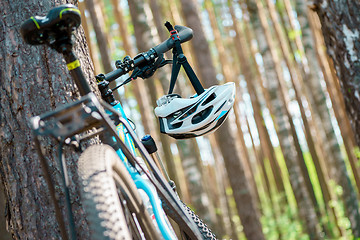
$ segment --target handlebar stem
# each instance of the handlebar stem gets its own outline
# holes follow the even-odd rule
[[[101,94],[102,99],[108,103],[113,106],[117,104],[118,103],[115,99],[112,91],[109,87],[109,82],[105,80],[102,80],[102,81],[98,83],[98,88]]]

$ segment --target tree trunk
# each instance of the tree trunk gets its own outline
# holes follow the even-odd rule
[[[251,195],[248,183],[245,176],[244,169],[242,165],[242,161],[238,152],[235,139],[233,134],[231,122],[228,119],[218,131],[215,134],[218,143],[223,156],[229,179],[233,192],[237,207],[238,213],[244,227],[245,236],[249,239],[264,239],[262,229],[254,199]],[[200,19],[197,12],[197,7],[193,0],[181,0],[182,10],[187,26],[193,29],[195,36],[191,42],[193,51],[199,67],[199,75],[206,87],[213,85],[218,84],[214,67],[211,58],[210,50],[203,30],[199,23]]]
[[[302,153],[295,147],[297,138],[292,121],[292,119],[287,108],[285,98],[280,84],[284,83],[282,72],[274,43],[270,34],[261,3],[256,4],[256,2],[252,0],[246,0],[246,3],[255,32],[259,46],[259,49],[263,56],[266,78],[266,86],[269,92],[272,110],[275,116],[275,124],[284,158],[289,172],[290,181],[299,209],[299,214],[311,239],[320,239],[319,230],[317,226],[318,222],[309,194],[304,184],[304,178],[301,172],[301,168],[298,161],[301,157]],[[261,9],[263,13],[259,13]]]
[[[107,42],[108,42],[105,35],[104,30],[101,26],[100,22],[95,9],[95,5],[94,0],[87,0],[86,2],[85,0],[86,7],[89,12],[89,13],[93,27],[96,36],[97,42],[100,52],[102,65],[105,72],[107,73],[113,70],[113,68],[111,64],[110,56],[108,52]]]
[[[138,51],[143,52],[147,51],[151,48],[155,46],[152,39],[151,32],[145,12],[144,8],[145,4],[143,0],[128,0],[131,18],[134,26],[135,35],[136,39],[136,44]],[[178,178],[174,161],[171,151],[170,146],[170,138],[164,134],[160,134],[160,139],[163,151],[164,151],[164,158],[163,158],[166,162],[167,168],[169,175],[176,184],[178,188],[180,195],[181,193],[181,188],[180,181]],[[153,107],[156,107],[156,101],[158,98],[157,92],[158,92],[155,82],[155,78],[150,78],[145,81],[145,84],[148,89],[151,99],[151,103]]]
[[[104,29],[101,24],[100,18],[97,13],[95,8],[95,4],[94,0],[87,0],[85,1],[86,9],[88,10],[95,33],[98,47],[100,52],[101,60],[104,71],[107,73],[111,72],[114,69],[111,65],[111,59],[109,54],[108,41],[107,36]],[[119,100],[121,99],[120,94],[116,91],[114,92],[113,92],[115,99]],[[110,88],[112,88],[116,87],[116,81],[114,81],[109,84]]]
[[[215,44],[220,62],[222,73],[224,77],[225,82],[236,82],[235,76],[231,70],[231,66],[228,59],[229,59],[226,54],[225,48],[222,41],[220,32],[215,17],[214,7],[209,0],[205,1],[205,7],[208,13],[210,22],[212,28],[214,39]],[[237,139],[240,143],[240,147],[244,166],[246,175],[252,191],[253,196],[261,210],[260,199],[257,187],[256,186],[253,167],[250,161],[250,156],[244,140],[244,135],[241,128],[240,112],[238,108],[234,107],[234,112],[237,129]],[[238,106],[239,104],[239,98],[235,98],[234,106]],[[240,96],[240,100],[242,99]]]
[[[24,43],[20,36],[19,29],[22,22],[35,14],[44,15],[53,7],[64,3],[66,1],[54,1],[32,0],[30,1],[0,1],[0,20],[2,24],[2,30],[0,50],[0,93],[1,97],[0,104],[0,117],[1,121],[0,138],[0,175],[5,188],[7,203],[9,207],[8,221],[13,239],[60,239],[58,225],[55,219],[54,209],[49,196],[49,191],[42,172],[38,156],[35,150],[29,124],[30,117],[49,111],[62,104],[75,99],[78,95],[75,85],[71,84],[71,79],[62,56],[45,46],[31,46]],[[75,51],[79,57],[87,79],[94,79],[92,67],[82,27],[76,33]],[[75,185],[71,184],[71,193],[76,225],[79,239],[86,239],[90,237]],[[63,194],[59,187],[59,170],[55,161],[56,147],[53,141],[43,141],[45,150],[49,153],[48,158],[51,172],[57,183],[57,192],[63,206]],[[76,177],[76,159],[67,159],[68,168],[70,177]],[[97,87],[94,82],[93,87]]]
[[[251,43],[252,39],[254,39],[253,34],[249,27],[250,24],[248,19],[244,19],[244,29],[242,33],[237,26],[237,21],[233,20],[234,24],[234,29],[237,36],[240,36],[236,42],[235,40],[235,45],[238,50],[236,51],[241,52],[242,46],[246,46],[250,49],[252,62],[250,63],[254,66],[255,70],[254,78],[250,78],[254,81],[249,81],[248,85],[253,85],[252,89],[254,89],[254,94],[252,94],[251,99],[255,98],[257,101],[252,105],[256,106],[259,105],[258,109],[261,110],[260,106],[261,106],[260,98],[256,96],[258,96],[255,86],[260,85],[261,90],[266,106],[269,110],[271,115],[273,115],[269,93],[264,87],[263,81],[259,67],[255,59],[256,54],[256,50]],[[275,181],[277,190],[281,195],[285,195],[285,191],[284,182],[279,164],[276,158],[274,149],[268,132],[261,115],[257,115],[254,109],[254,114],[255,122],[258,118],[259,120],[258,128],[260,140],[260,145],[264,152],[265,158],[269,159],[270,164]],[[242,37],[240,37],[245,36],[246,40],[246,44]],[[231,18],[235,19],[234,13]],[[287,202],[286,196],[285,197],[284,202]],[[244,11],[244,8],[241,9]]]
[[[179,154],[181,158],[181,162],[184,172],[190,195],[191,202],[190,202],[193,207],[195,212],[202,218],[217,235],[223,235],[223,229],[218,229],[215,224],[218,220],[215,217],[215,212],[213,206],[211,206],[210,201],[205,188],[207,183],[208,179],[204,179],[204,174],[202,170],[202,163],[200,155],[196,152],[195,145],[197,148],[197,144],[195,139],[190,140],[177,140],[177,145],[179,150]]]
[[[333,110],[338,123],[339,128],[340,128],[344,146],[347,154],[348,160],[350,163],[353,173],[355,181],[358,191],[360,190],[360,185],[359,166],[355,163],[357,162],[354,149],[356,144],[354,134],[352,131],[348,117],[346,115],[345,105],[339,88],[338,79],[331,69],[334,69],[330,66],[323,69],[328,71],[323,72],[326,83],[327,88],[331,99],[332,105]],[[326,65],[332,65],[331,63],[329,64],[326,56],[324,59]],[[306,11],[305,6],[301,6],[300,8],[302,12]],[[289,7],[290,3],[285,5]],[[300,4],[305,5],[305,3]],[[335,144],[337,143],[335,140]]]
[[[9,211],[6,199],[7,201],[7,196],[5,195],[5,191],[4,186],[1,180],[0,181],[0,223],[0,236],[2,236],[2,240],[11,240],[12,238],[10,233],[7,228],[8,223],[7,220],[7,211]]]
[[[158,137],[155,137],[155,124],[153,120],[152,114],[150,101],[145,86],[144,82],[140,80],[141,81],[133,81],[130,86],[132,89],[136,99],[139,106],[139,111],[141,114],[142,126],[143,124],[145,134],[149,134],[152,133],[154,139],[158,139]],[[125,23],[122,9],[119,6],[119,0],[111,0],[113,8],[115,19],[119,27],[119,32],[121,37],[123,48],[127,55],[134,57],[134,52],[133,47],[129,41],[130,37]]]
[[[240,30],[232,5],[229,5],[229,9],[233,22],[233,29],[236,34],[236,38],[234,38],[235,47],[237,55],[238,56],[242,73],[247,84],[247,88],[250,95],[250,98],[254,114],[254,119],[259,133],[260,145],[265,154],[264,158],[265,157],[269,160],[271,164],[271,168],[279,193],[284,193],[284,189],[283,182],[281,175],[281,171],[277,162],[275,156],[272,144],[267,130],[264,124],[265,121],[261,113],[262,113],[261,105],[259,96],[255,87],[254,80],[260,76],[258,75],[255,77],[250,65],[247,60],[249,58],[246,53],[247,43],[244,38],[245,34]],[[265,159],[260,159],[262,166]],[[232,3],[229,0],[228,3]],[[260,156],[264,156],[261,153]],[[256,65],[254,60],[254,65]]]
[[[335,68],[340,81],[340,84],[345,101],[346,107],[356,139],[358,147],[360,145],[360,112],[359,110],[360,102],[360,36],[359,30],[360,18],[359,14],[360,9],[360,5],[359,1],[350,1],[343,0],[335,2],[331,2],[326,0],[317,0],[314,7],[319,16],[322,25],[322,29],[324,36],[328,54],[330,55],[334,62]],[[360,235],[360,228],[357,229]]]
[[[90,36],[90,32],[88,24],[88,20],[86,19],[85,10],[85,3],[83,2],[79,2],[79,9],[81,12],[82,20],[82,24],[86,38],[87,44],[89,48],[89,52],[94,66],[94,72],[96,73],[94,74],[102,72],[100,70],[100,64],[98,58],[95,53],[97,53],[96,52],[92,44],[91,38]]]
[[[359,61],[359,33],[358,28],[360,21],[358,14],[353,14],[358,12],[360,8],[360,3],[355,1],[350,4],[343,1],[339,1],[335,3],[330,3],[326,1],[316,1],[315,9],[319,16],[322,25],[322,29],[328,53],[334,61],[335,66],[340,82],[350,120],[354,130],[358,145],[360,141],[360,117],[358,109],[360,105],[360,97],[359,99],[360,85],[358,79],[360,68]],[[345,165],[343,162],[336,161],[334,164],[337,166],[338,171],[331,173],[338,184],[342,186],[344,190],[344,201],[345,209],[350,221],[354,237],[360,237],[360,217],[356,195],[347,175]],[[343,16],[341,19],[339,16]]]
[[[326,138],[326,133],[334,133],[331,121],[326,104],[326,99],[322,88],[320,82],[321,77],[317,73],[320,69],[315,53],[314,48],[315,44],[312,38],[312,33],[309,25],[306,2],[302,1],[296,1],[296,9],[297,19],[295,18],[293,9],[289,0],[283,0],[289,24],[289,28],[288,32],[297,32],[300,28],[302,34],[295,34],[295,45],[292,50],[293,54],[299,52],[302,57],[298,63],[302,70],[303,82],[303,88],[308,100],[312,121],[312,129],[314,133],[316,144],[313,144],[319,155],[318,162],[313,159],[321,188],[322,195],[324,200],[326,213],[330,218],[333,216],[336,226],[340,234],[343,235],[338,223],[337,216],[333,207],[330,206],[331,195],[328,184],[329,178],[326,171],[324,160],[334,156],[331,154],[326,153],[324,146],[329,146],[328,141]],[[328,134],[335,138],[335,143],[337,142],[334,134]],[[297,28],[296,20],[301,24]],[[324,130],[324,125],[328,130]],[[321,120],[320,116],[324,116]]]
[[[227,192],[228,187],[230,188],[227,180],[226,171],[222,157],[214,135],[207,136],[211,150],[214,160],[214,167],[216,170],[216,178],[217,186],[219,193],[218,199],[215,200],[219,202],[221,212],[217,211],[217,215],[223,216],[223,220],[224,228],[223,232],[231,236],[231,239],[238,240],[237,233],[235,224],[233,219],[234,211],[231,211],[229,204],[230,198],[229,194],[233,199],[232,193]]]
[[[304,69],[299,66],[295,64],[294,58],[290,50],[291,44],[288,45],[289,41],[286,40],[289,33],[285,35],[281,28],[280,22],[278,16],[276,12],[275,5],[270,0],[266,0],[267,5],[270,15],[271,21],[273,25],[275,30],[276,38],[278,41],[281,51],[290,74],[290,78],[295,95],[295,99],[297,102],[299,107],[304,130],[304,132],[307,143],[308,148],[315,166],[319,166],[319,156],[316,150],[312,133],[311,133],[309,121],[306,116],[304,107],[303,102],[306,97],[302,92],[303,78],[304,74]],[[318,219],[321,219],[321,210],[316,198],[310,178],[303,157],[301,157],[300,160],[304,165],[303,175],[306,181],[307,188],[314,206]],[[320,223],[326,236],[332,236],[332,234],[326,225],[321,221]],[[317,172],[321,174],[319,168],[316,168]]]

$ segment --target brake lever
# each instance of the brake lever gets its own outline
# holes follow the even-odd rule
[[[138,76],[144,79],[151,77],[155,72],[157,69],[166,65],[172,63],[172,60],[165,60],[164,58],[164,54],[162,54],[158,56],[158,58],[153,64],[144,66],[145,67],[141,68],[141,72]]]
[[[112,92],[113,92],[117,90],[119,88],[127,84],[133,80],[134,80],[138,77],[138,73],[139,71],[136,67],[135,69],[129,78],[128,78],[120,84],[114,88],[110,90],[112,90]]]
[[[144,65],[142,68],[136,67],[130,77],[128,78],[119,85],[112,89],[111,89],[113,92],[119,88],[130,82],[138,77],[145,79],[150,77],[154,74],[157,69],[162,67],[168,64],[172,64],[172,60],[165,60],[162,53],[158,58],[153,64],[149,65]],[[125,63],[131,61],[125,61],[117,60],[115,64],[117,68],[124,67],[124,65],[128,65]],[[131,59],[126,59],[129,60]]]

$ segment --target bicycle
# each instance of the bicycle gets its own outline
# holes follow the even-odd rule
[[[172,27],[170,23],[165,24],[171,34],[170,38],[146,52],[138,55],[133,59],[125,57],[123,61],[116,61],[117,69],[109,73],[96,76],[100,92],[103,100],[99,100],[92,91],[83,74],[80,63],[72,49],[73,45],[72,36],[81,23],[80,11],[74,5],[68,4],[51,9],[45,17],[38,16],[32,17],[22,24],[21,33],[26,43],[33,45],[45,44],[63,55],[68,68],[81,96],[79,100],[62,106],[56,110],[32,118],[31,123],[35,143],[54,206],[56,217],[60,227],[62,239],[68,239],[65,225],[56,196],[53,181],[49,172],[49,166],[41,149],[40,137],[52,137],[58,141],[58,162],[61,173],[62,186],[65,196],[67,218],[69,222],[70,239],[76,239],[76,232],[70,200],[69,181],[63,151],[63,146],[71,146],[81,153],[78,164],[82,192],[81,196],[93,239],[175,239],[179,237],[185,239],[215,239],[215,235],[207,227],[177,196],[173,182],[169,179],[160,159],[156,155],[156,144],[148,135],[140,141],[137,137],[119,102],[114,99],[112,91],[128,83],[137,77],[148,78],[160,67],[171,62],[163,58],[163,53],[172,49],[174,53],[173,69],[169,91],[171,95],[180,67],[184,67],[198,95],[205,91],[184,57],[180,44],[191,39],[193,34],[191,29],[181,26]],[[113,90],[109,89],[109,82],[132,71],[131,76]],[[83,149],[83,141],[98,135],[102,143]],[[180,230],[180,235],[176,234],[167,216],[174,220]],[[224,121],[227,114],[222,112],[217,118],[216,123]],[[185,138],[189,135],[173,134],[174,138]],[[153,212],[155,221],[149,216]]]

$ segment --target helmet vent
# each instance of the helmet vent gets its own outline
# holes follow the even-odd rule
[[[217,94],[213,93],[209,96],[208,97],[201,105],[203,106],[207,104],[216,98],[216,95]]]
[[[213,108],[213,106],[211,106],[209,107],[195,115],[192,119],[192,121],[191,119],[192,124],[196,124],[199,123],[209,116],[209,115],[211,112]]]
[[[196,111],[197,107],[195,106],[193,106],[193,107],[183,114],[179,119],[179,120],[183,120],[187,117],[189,116]]]
[[[182,126],[183,122],[179,122],[174,124],[170,123],[169,118],[168,120],[168,125],[169,129],[173,130],[174,129],[180,128]]]

